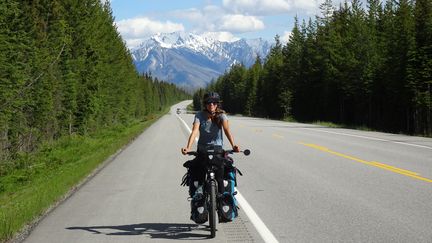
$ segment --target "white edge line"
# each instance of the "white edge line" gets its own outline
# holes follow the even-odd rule
[[[278,241],[264,223],[256,213],[250,205],[237,189],[236,188],[237,193],[236,198],[239,203],[241,207],[252,223],[264,241],[268,243],[278,243]],[[175,114],[189,132],[191,132],[191,130],[184,120],[177,114]],[[196,140],[197,142],[197,137]]]
[[[275,237],[260,218],[253,209],[250,205],[237,189],[237,193],[236,198],[239,203],[240,204],[242,209],[249,218],[254,226],[265,242],[270,243],[278,243],[278,241]]]
[[[341,133],[328,131],[321,130],[310,128],[303,128],[303,129],[316,131],[328,133],[342,135],[361,138],[372,140],[388,142],[405,145],[417,147],[423,148],[430,149],[432,150],[432,148],[427,146],[420,145],[407,143],[403,142],[399,142],[383,139],[370,137],[358,135],[349,134],[345,133]]]

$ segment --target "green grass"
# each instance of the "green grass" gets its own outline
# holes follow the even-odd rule
[[[291,116],[289,116],[282,119],[282,120],[286,122],[297,122],[297,120],[296,120]]]
[[[312,122],[312,124],[326,127],[335,128],[342,128],[345,127],[339,124],[336,124],[331,122],[319,121],[316,121]]]
[[[336,124],[331,122],[317,121],[316,121],[311,124],[313,124],[327,127],[334,128],[343,128],[359,130],[364,131],[373,131],[373,129],[369,128],[366,126],[352,126],[340,124]]]
[[[36,153],[23,155],[18,158],[21,168],[15,170],[0,178],[0,242],[10,239],[25,226],[40,216],[52,205],[58,201],[72,188],[87,176],[104,161],[138,135],[147,127],[157,120],[161,116],[157,116],[143,122],[136,122],[126,125],[121,125],[108,129],[103,130],[90,136],[80,136],[76,135],[62,138],[54,143],[45,145]]]

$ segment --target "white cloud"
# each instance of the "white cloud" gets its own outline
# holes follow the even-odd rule
[[[319,6],[325,0],[223,0],[223,6],[228,10],[238,13],[252,15],[257,15],[261,16],[266,15],[273,15],[301,11],[305,11],[309,13],[316,12]]]
[[[130,38],[128,39],[124,39],[126,43],[126,46],[130,48],[131,49],[132,49],[139,46],[142,43],[147,39],[145,38]]]
[[[149,19],[145,17],[138,17],[138,18],[122,20],[118,21],[116,24],[118,30],[129,47],[134,47],[141,43],[144,39],[152,35],[159,33],[169,33],[177,31],[184,31],[184,25],[180,24],[169,21],[162,22]]]
[[[259,19],[257,17],[251,16],[247,16],[236,14],[238,15],[227,15],[222,17],[221,22],[219,29],[221,30],[233,32],[240,33],[255,31],[264,29],[265,27],[264,23]]]
[[[222,8],[218,6],[212,5],[207,5],[200,9],[194,8],[183,10],[178,10],[170,12],[169,15],[174,16],[172,17],[183,19],[189,21],[191,27],[190,31],[195,32],[203,33],[204,32],[210,32],[219,31],[218,24],[220,23],[220,19],[226,14],[226,11]]]
[[[182,10],[172,11],[170,15],[177,18],[186,20],[191,23],[191,27],[190,31],[197,33],[204,33],[208,32],[215,33],[222,40],[231,40],[234,38],[233,33],[242,33],[252,31],[261,30],[265,27],[263,22],[258,17],[239,14],[233,14],[220,6],[212,5],[207,5],[200,9],[193,8]]]
[[[319,5],[325,0],[293,0],[293,8],[296,9],[306,10],[308,12],[315,12],[319,9]]]
[[[231,42],[239,40],[239,38],[234,36],[232,33],[228,32],[206,32],[202,34],[213,39],[214,39],[225,42]]]
[[[280,38],[280,40],[285,43],[286,43],[288,42],[290,37],[292,34],[292,32],[288,31],[284,31],[284,33]]]
[[[177,10],[153,15],[156,20],[146,17],[140,17],[129,19],[121,20],[116,23],[118,30],[130,48],[136,47],[146,39],[151,36],[158,33],[169,33],[179,31],[183,31],[192,32],[197,34],[208,33],[214,38],[225,41],[229,41],[236,40],[235,34],[239,34],[249,32],[256,32],[276,25],[269,23],[267,27],[264,22],[265,16],[280,15],[279,18],[282,19],[283,15],[292,20],[292,14],[304,12],[308,15],[314,15],[319,13],[319,5],[325,0],[222,0],[222,5],[213,5],[214,1],[207,1],[208,4],[201,7]],[[281,41],[289,38],[289,32],[285,32],[281,37]],[[114,0],[100,0],[104,2]],[[335,3],[343,0],[334,0]],[[171,21],[165,19],[175,20],[175,22]]]
[[[118,21],[117,24],[118,29],[123,36],[128,37],[136,37],[149,36],[158,33],[166,33],[178,31],[184,31],[184,26],[178,23],[174,23],[170,21],[161,22],[159,21],[155,21],[145,17],[138,17],[138,18],[122,20]]]
[[[247,14],[254,15],[269,15],[277,13],[281,13],[289,11],[291,7],[289,3],[291,1],[281,0],[223,0],[223,6],[227,9],[231,10],[237,13]]]

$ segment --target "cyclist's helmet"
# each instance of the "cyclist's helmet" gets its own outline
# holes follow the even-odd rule
[[[220,97],[218,93],[214,92],[208,92],[210,93],[206,93],[203,98],[203,102],[206,104],[207,103],[213,102],[220,103]]]

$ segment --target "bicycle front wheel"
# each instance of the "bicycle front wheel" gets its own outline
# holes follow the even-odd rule
[[[211,233],[211,238],[214,238],[216,234],[216,190],[216,183],[213,179],[212,181],[210,181],[209,189],[210,194],[209,192],[210,199],[209,197],[209,222]]]

